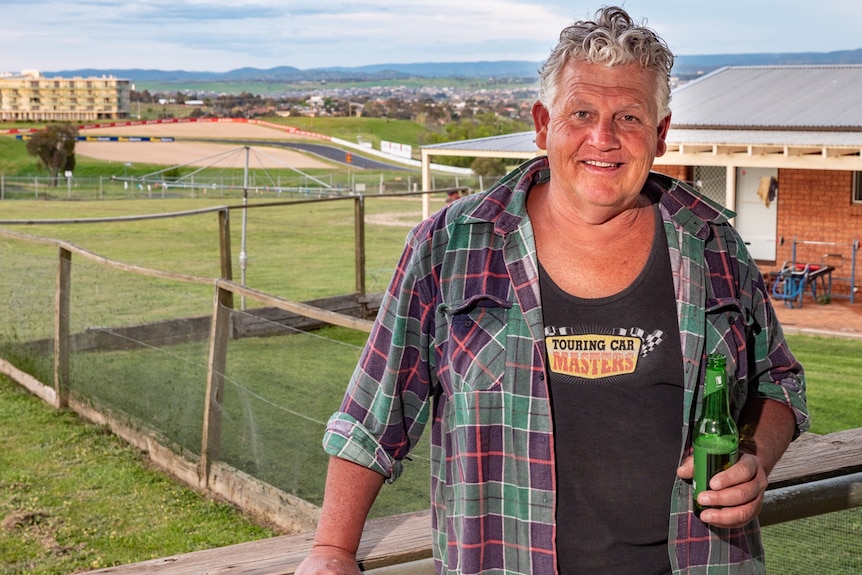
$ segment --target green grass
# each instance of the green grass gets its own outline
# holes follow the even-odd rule
[[[101,427],[84,422],[70,411],[55,411],[5,378],[0,377],[0,519],[0,574],[58,574],[100,568],[269,537],[277,533],[258,525],[232,508],[179,485],[160,472],[149,467],[141,454]]]
[[[355,287],[353,201],[340,201],[248,210],[246,239],[248,256],[247,285],[285,298],[302,300],[354,292]],[[146,267],[209,277],[219,276],[218,239],[218,219],[215,212],[187,217],[111,223],[48,224],[7,227],[19,232],[66,240],[106,257]],[[48,220],[121,216],[125,214],[156,214],[199,209],[227,204],[238,206],[241,202],[206,199],[187,200],[179,199],[75,202],[11,201],[3,203],[0,219]],[[366,229],[366,264],[369,290],[381,291],[388,282],[408,231],[407,227],[367,224]],[[421,215],[421,202],[416,198],[383,198],[371,196],[366,199],[366,214],[412,213],[417,224]],[[241,210],[231,212],[231,241],[234,276],[238,281],[242,274],[237,259],[242,243]],[[7,257],[20,257],[22,266],[29,266],[31,261],[17,242]],[[118,278],[115,292],[125,285],[135,286],[136,278]],[[435,197],[431,209],[439,209],[444,199]],[[92,296],[111,296],[103,291]],[[50,254],[51,250],[40,249],[42,253]]]
[[[343,118],[329,117],[290,117],[269,119],[268,121],[330,136],[357,143],[357,137],[366,142],[372,142],[375,149],[379,149],[380,140],[402,143],[416,147],[424,143],[424,136],[429,132],[425,125],[416,122],[383,118],[365,118],[347,117]]]
[[[340,402],[347,381],[358,359],[359,345],[334,344],[332,339],[364,342],[365,334],[333,329],[329,339],[300,334],[232,341],[229,352],[222,454],[230,464],[314,503],[320,503],[327,456],[319,449],[325,423]],[[155,428],[174,445],[196,454],[200,447],[206,345],[191,343],[126,351],[73,354],[72,368],[73,392],[93,399],[135,420]],[[353,292],[353,202],[345,201],[250,210],[248,220],[249,265],[246,284],[256,289],[298,301]],[[25,232],[67,240],[110,258],[147,267],[210,277],[218,276],[217,223],[215,213],[187,218],[105,224],[13,226]],[[77,256],[73,257],[72,332],[211,314],[213,289],[107,270]],[[0,293],[17,294],[3,313],[22,320],[0,324],[0,342],[5,341],[7,358],[30,368],[42,381],[52,381],[50,362],[43,355],[28,355],[13,343],[50,338],[51,294],[56,263],[56,249],[10,240],[0,242],[6,274],[0,275]],[[6,202],[4,217],[50,219],[177,211],[204,205],[211,200],[123,201],[119,202]],[[366,226],[368,291],[384,290],[402,248],[408,228],[370,224]],[[423,506],[427,498],[428,473],[420,470],[403,475],[398,488],[386,489],[372,515],[380,516]],[[422,204],[416,199],[374,198],[366,200],[367,214],[414,212],[417,223]],[[232,216],[235,279],[240,276],[235,257],[240,245],[239,215]],[[427,445],[417,465],[427,465]],[[284,428],[293,429],[290,441],[285,441]]]
[[[859,377],[862,372],[862,341],[851,339],[817,337],[801,335],[789,335],[787,338],[792,350],[805,369],[807,383],[808,403],[812,421],[811,431],[818,434],[825,434],[847,429],[862,427],[862,387],[859,383]]]
[[[11,175],[27,175],[27,169],[35,170],[37,164],[37,160],[26,152],[26,143],[22,140],[18,140],[11,136],[0,136],[0,174]]]
[[[851,509],[771,526],[764,529],[763,534],[769,572],[784,575],[807,575],[814,573],[844,574],[849,575],[862,572],[862,506]],[[792,350],[805,368],[808,390],[808,404],[812,422],[811,432],[822,434],[862,427],[862,388],[859,384],[859,375],[862,371],[862,342],[852,339],[817,337],[802,335],[787,335]]]

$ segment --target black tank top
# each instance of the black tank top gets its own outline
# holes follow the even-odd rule
[[[560,290],[540,265],[540,279],[554,424],[557,478],[557,545],[560,574],[648,575],[669,573],[668,538],[671,496],[681,443],[683,388],[683,372],[676,304],[666,239],[657,207],[653,246],[644,269],[630,286],[614,296],[596,299],[580,299]]]

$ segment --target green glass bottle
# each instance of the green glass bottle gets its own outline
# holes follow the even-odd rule
[[[702,508],[696,501],[698,494],[709,489],[709,482],[714,475],[736,463],[738,456],[738,428],[730,413],[728,383],[726,373],[726,357],[722,354],[710,354],[707,358],[707,364],[704,388],[704,396],[701,415],[695,426],[693,442],[694,472],[693,480],[695,508],[699,512]]]

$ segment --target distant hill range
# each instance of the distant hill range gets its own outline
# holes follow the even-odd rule
[[[459,78],[493,77],[500,78],[535,78],[542,62],[520,61],[479,61],[473,62],[416,63],[408,64],[381,64],[353,67],[338,67],[306,69],[284,66],[268,69],[242,68],[224,72],[208,72],[175,70],[129,69],[85,69],[44,72],[46,76],[77,76],[86,77],[107,75],[136,81],[173,82],[267,82],[332,81],[341,82],[423,77],[442,78],[446,77]],[[683,55],[676,58],[673,73],[678,76],[689,76],[706,73],[725,66],[788,65],[839,65],[862,64],[862,49],[825,52],[696,55]]]

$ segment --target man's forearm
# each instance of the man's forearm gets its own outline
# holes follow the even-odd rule
[[[325,488],[324,500],[314,542],[315,547],[327,546],[342,549],[354,554],[357,550],[368,513],[384,481],[384,477],[372,470],[336,457],[330,457]]]
[[[740,449],[754,454],[758,459],[768,475],[780,459],[792,440],[796,427],[796,422],[793,410],[778,401],[767,399],[754,399],[747,402],[740,415],[738,423],[740,434]]]

